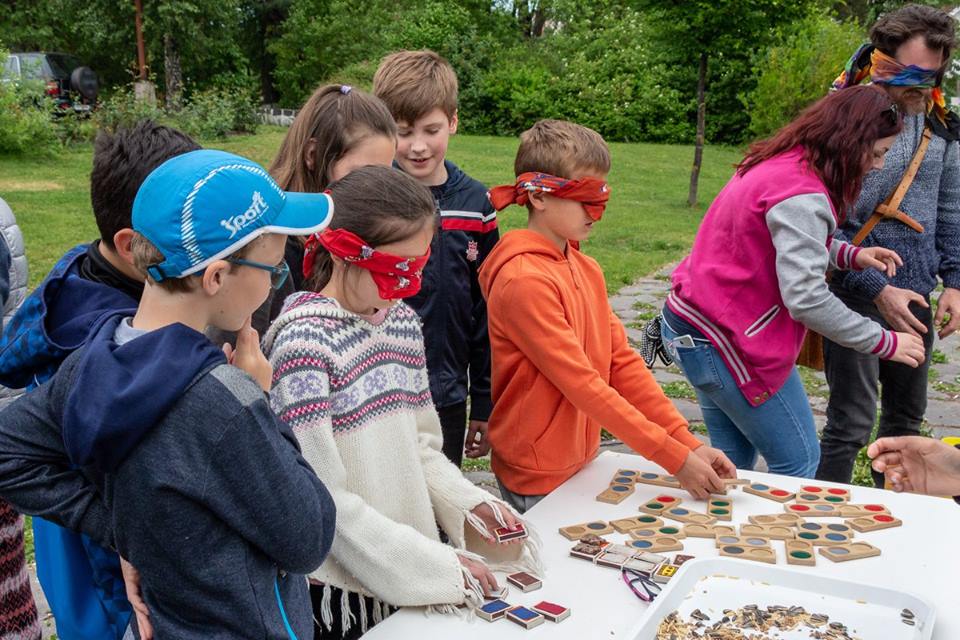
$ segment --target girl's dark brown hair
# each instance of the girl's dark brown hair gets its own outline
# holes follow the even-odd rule
[[[397,130],[396,125],[385,104],[373,95],[345,85],[329,84],[318,88],[302,107],[291,126],[269,171],[281,188],[288,191],[314,193],[324,191],[330,182],[329,172],[333,164],[362,140],[372,135],[382,135],[395,140]],[[311,160],[312,168],[307,164],[312,140],[315,144]]]
[[[885,91],[876,86],[862,85],[839,90],[817,101],[770,138],[753,143],[749,148],[745,158],[737,167],[737,173],[742,176],[759,163],[797,147],[802,147],[804,158],[808,165],[824,182],[837,215],[842,219],[846,210],[858,197],[867,168],[867,161],[877,140],[898,134],[902,127],[902,119],[892,100]]]
[[[404,240],[416,233],[429,221],[435,221],[436,205],[430,190],[405,173],[393,168],[377,166],[368,166],[357,169],[330,185],[330,194],[334,204],[334,212],[329,229],[345,229],[360,237],[372,248]],[[312,274],[305,281],[305,290],[319,291],[326,286],[332,275],[333,261],[329,252],[321,246],[317,246]]]

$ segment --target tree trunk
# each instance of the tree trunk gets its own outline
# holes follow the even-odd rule
[[[541,1],[540,2],[533,13],[531,35],[536,38],[542,37],[545,26],[546,20],[546,12]]]
[[[182,103],[183,82],[179,48],[173,35],[168,32],[164,37],[164,61],[166,92],[165,103],[167,109],[173,111],[180,111]]]
[[[697,95],[697,126],[694,161],[691,174],[688,202],[688,206],[695,206],[697,202],[698,182],[702,161],[703,149],[705,141],[705,89],[707,70],[707,52],[702,52],[700,56]]]

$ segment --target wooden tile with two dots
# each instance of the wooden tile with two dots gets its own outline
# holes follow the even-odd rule
[[[805,540],[787,540],[785,543],[785,551],[787,563],[793,565],[816,566],[816,559],[813,544]]]
[[[676,489],[681,489],[681,484],[674,476],[664,475],[648,472],[640,472],[634,477],[637,484],[645,484],[659,486]]]
[[[753,548],[771,547],[771,540],[768,538],[764,538],[753,536],[723,535],[717,535],[715,541],[715,546],[719,548],[725,545],[736,545]]]
[[[839,506],[838,510],[841,518],[850,518],[882,514],[887,515],[891,515],[889,509],[885,506],[881,504],[845,504]]]
[[[593,521],[581,524],[568,526],[559,528],[559,533],[569,540],[578,540],[583,536],[590,533],[601,536],[609,534],[614,532],[614,528],[605,521]]]
[[[661,516],[666,509],[678,507],[682,502],[681,498],[664,494],[661,494],[652,499],[645,502],[639,506],[639,511],[656,516]]]
[[[632,539],[647,539],[660,535],[664,535],[683,540],[686,536],[681,527],[676,525],[667,524],[656,527],[648,528],[640,528],[631,530],[628,534]]]
[[[787,502],[794,499],[795,493],[774,487],[761,483],[752,483],[742,487],[742,491],[747,493],[782,503]]]
[[[878,556],[882,554],[880,549],[866,542],[859,541],[850,543],[838,545],[820,547],[819,554],[834,562],[842,562]]]
[[[764,547],[739,544],[725,544],[719,547],[719,555],[727,557],[731,557],[773,564],[776,564],[777,558],[775,550],[769,546]]]
[[[721,521],[732,521],[733,509],[733,504],[731,499],[725,496],[712,496],[708,497],[707,514],[712,516]]]
[[[850,496],[850,492],[846,489],[839,488],[823,487],[815,485],[803,485],[797,493],[796,500],[798,503],[821,502],[825,502],[833,504],[841,504],[849,502]]]
[[[678,521],[687,524],[713,524],[717,522],[717,517],[703,513],[693,511],[683,506],[678,507],[673,507],[663,510],[662,517]]]
[[[888,514],[877,514],[870,516],[866,516],[847,520],[847,523],[854,529],[859,532],[869,532],[902,526],[902,521]]]
[[[506,614],[507,619],[529,630],[543,623],[545,619],[542,615],[526,607],[518,606],[508,610]]]
[[[625,542],[626,546],[633,548],[637,552],[655,552],[678,551],[683,549],[683,544],[679,539],[669,536],[659,536],[654,538],[644,539],[636,539]]]
[[[828,524],[812,522],[806,522],[799,525],[797,530],[796,539],[803,540],[809,542],[815,546],[829,546],[850,543],[854,534],[850,526],[846,524]]]
[[[740,535],[780,540],[788,540],[796,538],[797,531],[794,527],[786,525],[762,525],[745,523],[740,526]]]
[[[682,530],[687,537],[694,538],[705,538],[714,539],[718,535],[736,535],[736,528],[732,525],[710,524],[706,525],[698,524],[687,524],[682,527]]]
[[[612,484],[606,489],[596,496],[597,501],[609,504],[619,504],[633,494],[635,490],[633,483],[629,484]]]
[[[727,488],[739,486],[747,485],[751,484],[751,481],[745,478],[725,478],[720,480]]]
[[[747,517],[751,524],[764,525],[776,525],[795,526],[804,521],[802,517],[798,515],[790,513],[783,513],[779,514],[774,514],[752,515]]]
[[[657,517],[650,515],[641,515],[639,516],[609,521],[609,523],[617,532],[625,534],[634,529],[645,528],[651,528],[665,525],[663,520]]]
[[[809,503],[801,504],[796,503],[784,505],[785,512],[808,518],[815,517],[841,517],[841,506],[827,503]]]

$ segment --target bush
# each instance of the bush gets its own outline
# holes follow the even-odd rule
[[[93,141],[96,136],[97,126],[93,118],[88,114],[80,114],[73,112],[67,112],[53,119],[57,137],[63,145],[76,145]]]
[[[106,98],[100,101],[94,115],[96,126],[112,132],[120,128],[127,128],[144,119],[161,120],[164,114],[161,108],[156,104],[135,99],[132,86],[128,85],[117,89]]]
[[[797,116],[804,108],[827,93],[831,83],[843,68],[849,58],[866,37],[861,27],[853,23],[841,23],[825,16],[811,16],[795,25],[786,35],[781,45],[772,47],[761,60],[757,67],[757,87],[743,100],[750,114],[750,134],[757,138],[769,135]]]
[[[51,119],[52,103],[42,92],[36,92],[18,82],[12,81],[8,82],[0,81],[0,155],[54,156],[60,145],[55,126]],[[5,59],[7,55],[0,50],[0,59]]]

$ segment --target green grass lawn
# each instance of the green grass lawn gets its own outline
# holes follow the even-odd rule
[[[692,208],[685,206],[693,149],[687,146],[640,144],[612,144],[613,166],[609,179],[613,192],[606,214],[583,250],[597,259],[604,268],[610,292],[680,257],[688,250],[705,208],[732,173],[732,165],[740,156],[735,149],[719,147],[706,148],[700,186],[701,206]],[[90,208],[89,188],[92,148],[88,145],[63,152],[55,159],[44,160],[0,158],[0,196],[10,204],[24,232],[31,273],[31,285],[36,285],[64,252],[72,246],[98,236]],[[517,143],[515,138],[456,136],[451,141],[449,157],[471,175],[488,185],[513,182],[512,166]],[[208,142],[207,146],[228,150],[268,165],[287,130],[279,127],[261,127],[258,134]],[[513,206],[501,214],[502,231],[523,226],[526,210]]]

